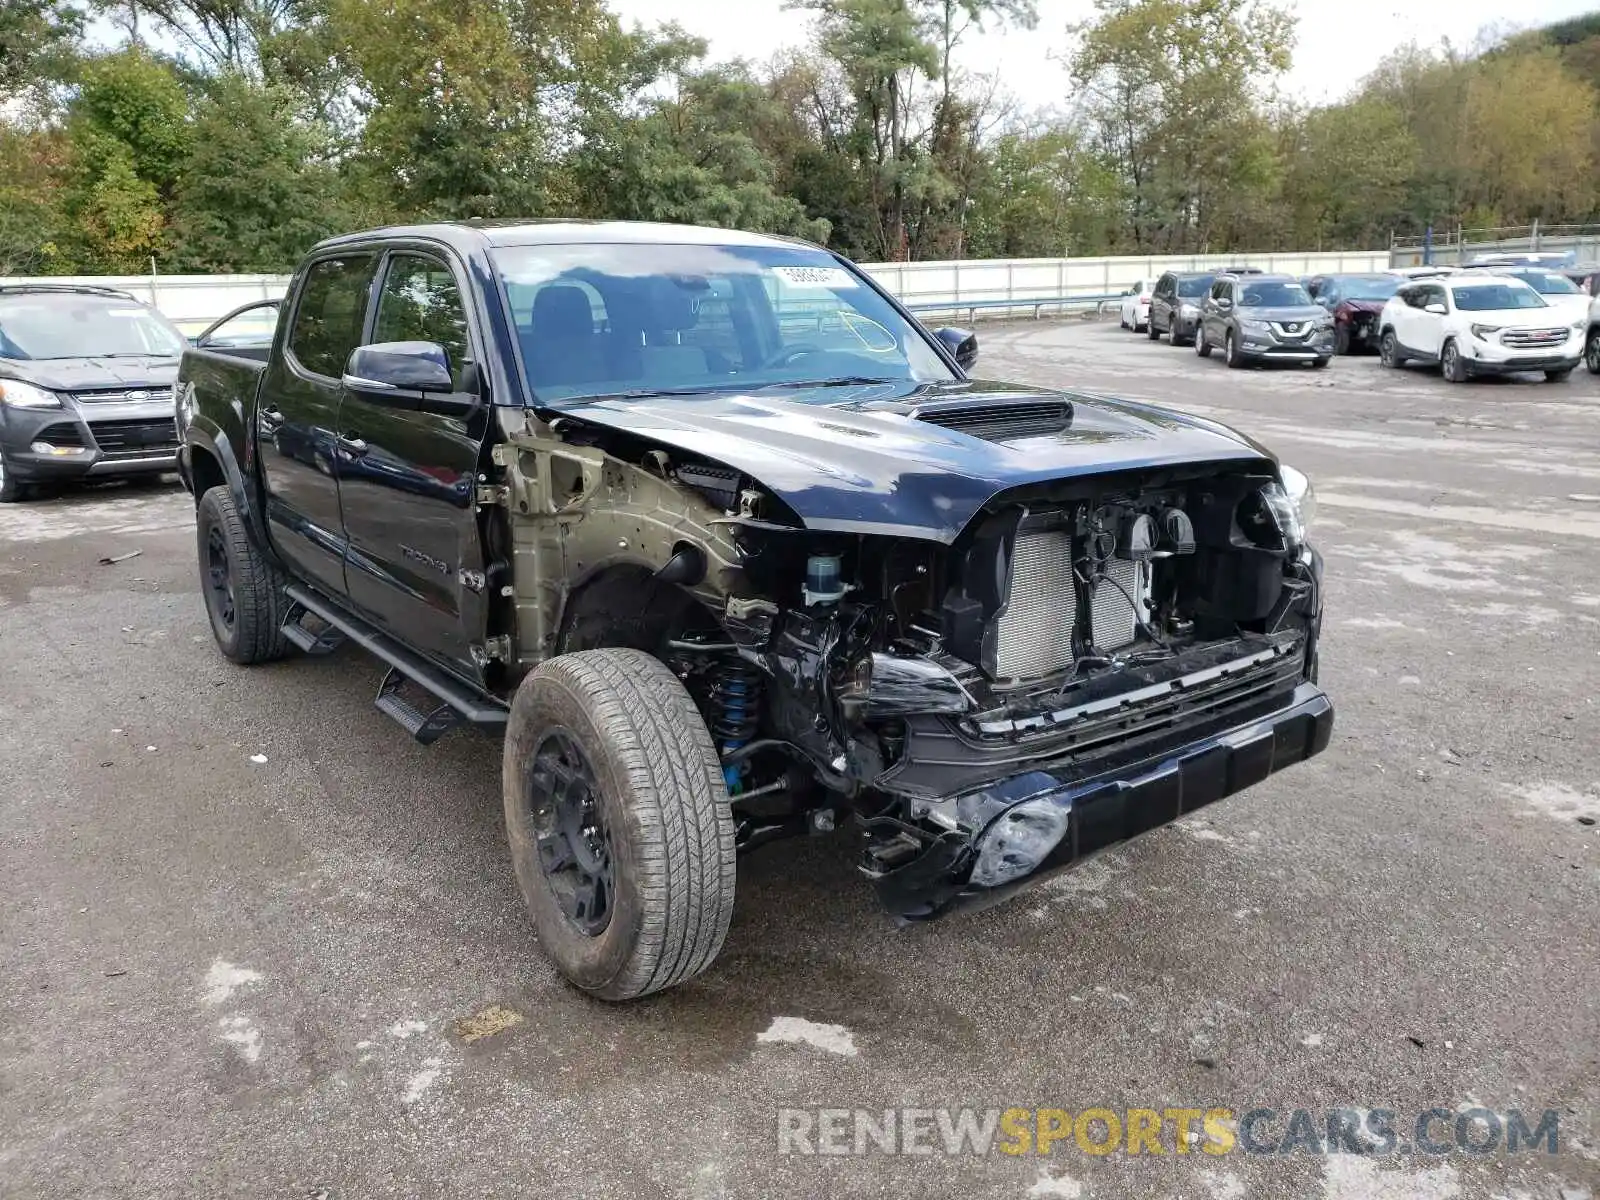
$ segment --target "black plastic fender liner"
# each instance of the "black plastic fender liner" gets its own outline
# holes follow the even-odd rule
[[[462,719],[487,731],[503,731],[509,716],[509,708],[498,699],[476,690],[431,664],[323,594],[297,583],[284,589],[288,597],[313,615],[338,629],[364,649],[433,695],[460,714]]]

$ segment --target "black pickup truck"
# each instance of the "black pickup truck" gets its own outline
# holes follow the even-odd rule
[[[198,567],[212,627],[223,654],[242,665],[354,643],[389,666],[376,705],[424,743],[463,723],[503,736],[504,807],[514,868],[544,949],[575,985],[611,1000],[635,997],[689,980],[713,961],[730,922],[738,854],[777,838],[854,824],[862,868],[894,915],[913,920],[996,899],[1090,854],[1178,818],[1324,749],[1333,709],[1316,683],[1323,566],[1306,539],[1310,485],[1254,442],[1212,422],[1148,404],[973,381],[976,337],[954,329],[930,333],[852,263],[812,244],[719,230],[622,222],[392,227],[319,244],[296,273],[270,346],[186,351],[175,396],[183,476],[197,500]]]

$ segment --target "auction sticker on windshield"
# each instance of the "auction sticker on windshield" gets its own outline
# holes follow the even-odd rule
[[[834,289],[859,287],[859,283],[851,273],[840,267],[828,266],[773,266],[769,270],[787,285],[799,287],[818,287]]]

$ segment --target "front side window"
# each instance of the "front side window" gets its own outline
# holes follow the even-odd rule
[[[462,390],[464,368],[471,357],[466,312],[453,275],[447,265],[434,257],[399,252],[391,257],[378,298],[378,305],[371,342],[421,341],[438,344],[446,350],[454,388]]]
[[[516,329],[529,388],[543,402],[624,393],[709,392],[792,386],[845,379],[912,385],[955,378],[920,328],[902,317],[882,295],[826,253],[797,246],[595,244],[504,247],[493,252]]]
[[[19,360],[65,359],[87,357],[177,357],[186,344],[182,335],[156,312],[129,299],[70,293],[22,293],[0,298],[0,358]]]
[[[1469,312],[1514,309],[1535,309],[1549,307],[1543,298],[1530,287],[1522,284],[1486,284],[1482,285],[1460,286],[1453,289],[1456,307],[1460,310]]]
[[[372,255],[354,255],[320,260],[309,267],[301,289],[288,346],[297,362],[308,371],[331,378],[341,377],[350,354],[360,342],[374,262]]]
[[[1202,276],[1178,281],[1177,292],[1180,297],[1195,298],[1204,296],[1213,282],[1213,276]]]

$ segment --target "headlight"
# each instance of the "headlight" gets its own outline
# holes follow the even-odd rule
[[[1191,304],[1181,304],[1180,309],[1181,315],[1185,317],[1193,317],[1199,314],[1196,306]]]
[[[1244,319],[1240,321],[1241,328],[1258,333],[1265,333],[1269,331],[1268,323],[1263,321],[1257,320]]]
[[[1481,340],[1489,340],[1491,336],[1500,332],[1503,327],[1478,324],[1472,324],[1469,329],[1473,335]]]
[[[1571,328],[1577,331],[1584,331],[1587,326],[1587,320],[1580,320],[1573,323]]]
[[[1307,532],[1316,512],[1316,501],[1314,489],[1308,477],[1300,471],[1285,464],[1280,464],[1280,475],[1284,488],[1299,520],[1302,536]]]
[[[60,399],[52,393],[30,384],[10,380],[0,382],[0,403],[8,407],[34,409],[58,409],[62,407]]]

